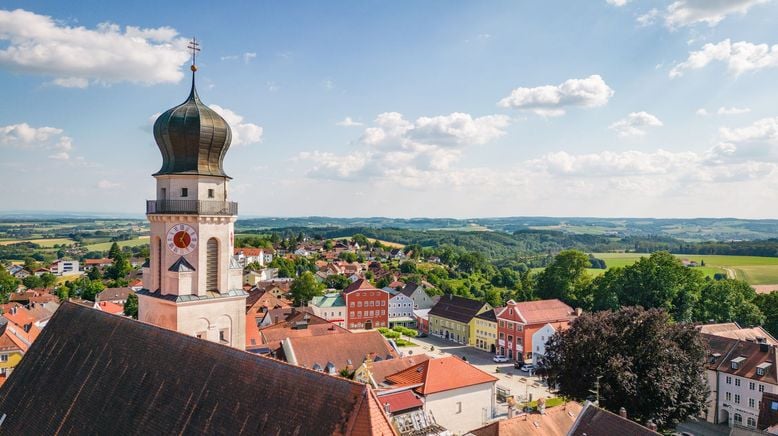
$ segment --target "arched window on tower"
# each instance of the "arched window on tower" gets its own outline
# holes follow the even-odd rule
[[[156,247],[156,261],[154,266],[156,269],[157,290],[161,290],[162,284],[162,241],[160,237],[157,237],[155,243]]]
[[[206,256],[206,279],[205,283],[206,287],[206,291],[218,291],[218,274],[219,244],[217,238],[210,238],[207,243]]]

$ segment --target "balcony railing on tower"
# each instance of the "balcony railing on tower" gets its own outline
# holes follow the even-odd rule
[[[146,209],[146,214],[190,214],[213,215],[238,215],[238,206],[237,202],[198,200],[147,200]]]

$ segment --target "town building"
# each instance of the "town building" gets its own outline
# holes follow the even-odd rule
[[[264,248],[258,248],[244,247],[242,248],[234,248],[234,256],[236,260],[243,268],[250,264],[255,263],[261,266],[265,266]]]
[[[406,386],[424,398],[424,410],[430,413],[441,426],[457,434],[462,434],[471,429],[479,427],[492,420],[495,412],[495,392],[497,378],[480,370],[457,357],[450,356],[436,359],[430,359],[391,375],[385,378],[396,388]]]
[[[109,258],[100,258],[96,259],[84,259],[84,270],[90,270],[95,267],[99,269],[109,266],[113,264],[113,260]]]
[[[533,362],[538,358],[542,357],[546,347],[538,343],[533,335],[539,330],[544,329],[537,339],[543,342],[551,336],[544,334],[549,331],[566,329],[579,313],[558,299],[518,302],[509,299],[504,308],[497,313],[498,329],[497,354],[505,356],[514,361],[521,362]]]
[[[378,327],[388,327],[389,318],[388,313],[389,293],[383,290],[376,288],[365,279],[359,279],[347,287],[343,292],[345,302],[348,309],[346,325],[350,329],[370,329]]]
[[[139,434],[310,435],[397,435],[372,389],[366,385],[293,366],[274,359],[258,356],[149,324],[111,315],[65,302],[38,339],[41,344],[30,349],[0,390],[0,409],[4,415],[2,431],[8,434]],[[31,405],[46,405],[46,413]]]
[[[162,167],[153,175],[156,180],[156,199],[147,201],[146,214],[150,224],[150,264],[144,271],[144,288],[137,292],[139,320],[200,338],[243,349],[246,343],[246,325],[245,302],[247,294],[242,288],[242,268],[233,257],[234,225],[237,218],[237,203],[229,201],[229,176],[224,172],[223,161],[231,141],[231,129],[225,120],[201,101],[195,86],[195,68],[193,63],[191,92],[185,102],[163,113],[154,122],[154,136],[163,158]]]
[[[429,328],[429,313],[430,309],[418,309],[413,311],[413,315],[415,319],[416,323],[416,329],[421,333],[428,334],[430,333]]]
[[[375,361],[379,359],[393,359],[399,356],[397,350],[377,331],[364,332],[345,334],[330,334],[318,336],[300,337],[290,337],[282,340],[282,351],[284,360],[291,364],[325,372],[332,375],[338,374],[342,370],[353,372],[368,359]]]
[[[122,305],[126,302],[129,295],[136,293],[129,287],[120,287],[118,288],[107,288],[100,292],[95,296],[95,302],[104,302],[106,301]]]
[[[79,266],[79,262],[75,260],[68,260],[60,259],[55,261],[50,265],[49,269],[52,274],[59,276],[65,276],[76,275],[80,273]]]
[[[412,299],[414,304],[413,309],[429,309],[436,303],[436,299],[430,297],[424,285],[411,282],[401,287],[400,292]]]
[[[312,309],[314,314],[327,320],[341,327],[346,327],[346,305],[345,300],[340,293],[329,293],[322,296],[315,296],[308,305]]]
[[[263,327],[258,330],[261,340],[260,344],[265,346],[271,356],[276,357],[282,356],[279,352],[285,339],[295,337],[312,337],[339,334],[351,334],[350,331],[327,321],[315,315],[305,312],[296,311],[295,313],[287,317],[285,321]],[[254,346],[255,344],[246,344]]]
[[[361,383],[369,384],[377,389],[385,389],[390,387],[386,383],[386,377],[416,365],[430,359],[429,355],[423,354],[411,355],[393,359],[384,359],[368,360],[364,362],[355,370],[353,379]]]
[[[547,408],[542,412],[526,413],[506,419],[499,420],[469,432],[467,436],[504,436],[523,435],[546,436],[566,436],[584,407],[579,403],[572,401],[553,407]]]
[[[503,308],[495,308],[495,309],[482,312],[475,316],[475,319],[472,325],[473,332],[471,333],[475,339],[474,346],[479,349],[494,354],[496,353],[496,348],[498,331],[497,324],[496,312],[501,310]]]
[[[404,327],[415,328],[416,326],[415,318],[413,316],[414,302],[410,297],[399,291],[393,290],[390,291],[385,289],[391,296],[389,300],[389,327],[401,326]]]
[[[625,412],[624,416],[618,415],[598,407],[587,401],[566,436],[620,435],[641,436],[659,436],[655,425],[650,425],[654,428],[648,428],[628,419]]]
[[[493,309],[489,304],[475,300],[449,294],[440,298],[440,300],[430,310],[428,314],[429,318],[429,334],[462,344],[469,345],[474,345],[475,341],[475,337],[471,335],[471,324],[477,314]]]

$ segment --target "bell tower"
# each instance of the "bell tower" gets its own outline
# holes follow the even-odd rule
[[[231,141],[231,129],[225,120],[201,101],[195,86],[197,42],[193,39],[188,47],[192,50],[192,86],[187,100],[159,116],[154,125],[154,136],[163,158],[162,168],[153,175],[156,180],[156,199],[147,201],[146,212],[150,225],[150,257],[148,267],[144,269],[143,280],[144,289],[139,292],[139,320],[237,348],[245,349],[245,302],[247,294],[242,288],[242,268],[233,258],[234,223],[237,218],[237,203],[229,201],[228,188],[230,177],[223,171],[223,160]]]

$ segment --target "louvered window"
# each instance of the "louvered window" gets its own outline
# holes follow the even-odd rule
[[[218,251],[219,251],[217,238],[210,238],[207,243],[206,258],[206,291],[218,291]]]
[[[162,283],[162,243],[161,238],[157,237],[156,240],[156,263],[155,268],[156,266],[157,280],[157,289],[161,291]]]

